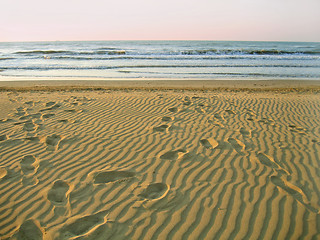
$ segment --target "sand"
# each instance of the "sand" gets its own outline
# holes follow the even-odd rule
[[[0,108],[0,239],[217,239],[320,239],[320,108],[319,81],[310,84],[274,82],[258,87],[263,82],[252,82],[244,88],[237,82],[224,86],[213,84],[212,89],[198,85],[188,86],[179,82],[174,87],[151,81],[152,86],[140,86],[141,82],[132,82],[130,88],[110,84],[70,84],[59,82],[29,82],[0,83]]]

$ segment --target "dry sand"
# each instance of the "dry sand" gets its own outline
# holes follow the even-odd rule
[[[61,83],[47,83],[47,90],[57,90],[62,84],[67,91],[39,91],[39,83],[1,83],[0,87],[8,89],[0,94],[0,239],[218,239],[320,239],[320,113],[319,82],[314,81],[313,85],[293,86],[268,85],[262,92],[252,89],[262,82],[253,83],[245,92],[238,84],[231,91],[215,90],[172,90],[138,89],[139,83],[132,82],[134,89],[118,90],[124,88],[115,85],[101,86],[100,90],[85,90],[91,88],[84,84],[75,91]],[[164,85],[151,87],[171,88],[173,87]],[[190,88],[203,88],[201,84]],[[175,88],[188,86],[179,84]]]

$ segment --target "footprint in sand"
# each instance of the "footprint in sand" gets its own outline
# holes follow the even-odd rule
[[[30,120],[31,121],[27,121],[24,125],[23,129],[26,131],[30,132],[34,132],[38,129],[38,125],[34,123],[34,122]]]
[[[157,127],[153,127],[153,131],[158,132],[166,132],[169,127],[169,125],[165,124],[163,125],[161,125]]]
[[[224,120],[223,116],[221,114],[217,113],[215,113],[214,116],[214,118],[216,118],[220,120]]]
[[[267,166],[275,169],[278,170],[279,173],[285,173],[286,175],[290,175],[290,174],[287,170],[283,168],[278,164],[275,162],[273,158],[264,153],[260,152],[258,152],[257,155],[256,154],[258,160],[263,164]]]
[[[237,139],[233,138],[229,137],[231,138],[228,138],[228,141],[231,145],[239,154],[243,154],[243,153],[245,149],[245,144],[239,140]]]
[[[206,113],[206,111],[204,109],[200,108],[195,108],[195,112],[196,111],[199,113]]]
[[[161,183],[151,183],[153,184],[149,184],[147,188],[143,190],[143,192],[139,194],[139,196],[149,200],[158,200],[166,196],[170,188],[167,184]]]
[[[241,127],[239,131],[241,132],[239,133],[243,135],[243,137],[251,137],[251,130],[247,130],[246,128],[242,127]]]
[[[52,102],[48,102],[44,105],[47,107],[50,107],[56,104],[56,102],[50,101]]]
[[[258,152],[257,157],[260,162],[265,165],[269,167],[276,168],[280,167],[279,166],[274,160],[273,158],[264,153],[260,152]]]
[[[320,214],[320,210],[317,209],[312,206],[308,203],[308,199],[303,190],[287,181],[284,180],[277,176],[271,176],[270,179],[273,184],[285,191],[294,198],[306,207],[308,210],[318,214]]]
[[[224,111],[228,112],[226,113],[232,114],[236,114],[233,110],[229,109],[228,109]]]
[[[36,173],[39,166],[39,160],[37,159],[32,155],[26,155],[28,156],[24,156],[20,162],[21,169],[24,175],[32,175]]]
[[[25,104],[30,106],[33,107],[35,103],[32,101],[28,101],[26,102],[25,103]]]
[[[75,219],[69,220],[67,225],[62,228],[61,230],[61,234],[65,237],[72,239],[76,239],[73,237],[77,237],[77,239],[82,236],[85,237],[88,233],[93,231],[103,224],[107,222],[108,211],[102,211],[92,215],[85,216],[77,219]]]
[[[47,113],[49,114],[45,114],[44,113],[43,118],[47,118],[46,119],[54,116],[56,114],[53,114],[49,113],[51,114]]]
[[[0,141],[4,141],[8,139],[9,139],[8,135],[4,134],[5,135],[0,135]]]
[[[306,129],[302,128],[303,127],[298,127],[295,125],[291,125],[293,124],[289,125],[289,129],[291,132],[295,132],[301,135],[306,135],[307,133],[306,134]]]
[[[47,150],[57,150],[59,146],[61,139],[62,139],[60,135],[54,134],[50,136],[47,136],[46,141],[45,141],[47,145]]]
[[[46,106],[48,108],[42,109],[39,111],[41,112],[48,111],[57,109],[57,108],[61,107],[61,104],[56,103],[56,104],[53,105],[53,107],[50,103],[50,107]]]
[[[182,164],[183,162],[187,162],[204,161],[208,161],[209,159],[206,155],[199,153],[193,152],[189,152],[185,154],[184,154],[181,159]]]
[[[66,119],[62,119],[58,120],[58,122],[63,123],[74,123],[75,121],[76,120]]]
[[[209,149],[212,148],[212,149],[216,148],[219,144],[216,140],[212,138],[207,138],[209,139],[201,139],[200,142],[204,147]]]
[[[108,183],[113,182],[126,180],[135,176],[136,175],[134,172],[124,171],[103,171],[105,172],[101,172],[95,175],[94,179],[94,183],[97,184],[104,183]]]
[[[169,108],[168,111],[175,113],[179,112],[178,111],[178,108],[176,107],[171,107],[173,108]]]
[[[53,185],[49,191],[47,196],[50,201],[55,205],[64,205],[68,202],[69,196],[70,185],[65,181],[63,180],[56,180]]]
[[[16,109],[18,111],[13,115],[18,116],[25,116],[26,114],[26,108],[20,107]]]
[[[263,118],[257,121],[268,125],[275,125],[275,124],[274,120],[265,118]]]
[[[63,111],[71,113],[76,113],[78,111],[75,109],[67,109]]]
[[[208,122],[209,123],[215,126],[223,128],[225,126],[223,124],[217,121],[209,119]]]
[[[37,220],[29,219],[24,222],[23,222],[18,231],[14,236],[15,238],[13,239],[22,240],[40,240],[44,239],[45,235],[45,230],[41,227],[39,222]]]
[[[180,149],[173,151],[169,151],[160,156],[160,159],[167,160],[175,160],[179,158],[179,157],[185,153],[186,153],[186,151],[182,149]]]
[[[165,122],[169,122],[174,120],[174,118],[173,117],[165,116],[164,117],[163,116],[161,120]]]

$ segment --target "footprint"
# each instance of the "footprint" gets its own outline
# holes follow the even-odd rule
[[[19,120],[36,119],[41,119],[42,118],[42,114],[40,113],[35,113],[37,114],[32,114],[20,117]]]
[[[44,113],[43,118],[49,118],[55,115],[56,114],[45,114]]]
[[[94,178],[94,182],[95,184],[104,183],[114,182],[122,180],[126,180],[135,176],[136,175],[134,172],[124,171],[105,171],[97,174]]]
[[[251,130],[247,130],[246,128],[242,127],[241,127],[239,131],[240,131],[241,134],[245,137],[251,137]]]
[[[275,162],[273,158],[265,154],[266,153],[259,152],[257,155],[258,160],[263,164],[267,166],[275,169],[278,170],[279,173],[284,173],[288,175],[290,175],[290,173],[285,169],[280,166],[280,165]]]
[[[25,116],[26,114],[26,108],[20,107],[16,109],[18,111],[13,115],[18,116]]]
[[[48,194],[48,198],[53,204],[58,205],[64,205],[68,202],[70,186],[66,181],[62,180],[58,180],[56,181],[55,181],[52,187],[49,191]]]
[[[63,236],[61,236],[62,238],[75,239],[74,237],[79,237],[83,236],[83,237],[87,236],[88,233],[93,231],[103,224],[107,222],[107,215],[108,215],[107,211],[102,211],[92,215],[90,215],[79,218],[74,220],[68,221],[69,223],[61,229],[61,232]]]
[[[31,141],[40,142],[44,142],[44,137],[36,136],[29,136],[31,137],[27,137],[24,139]]]
[[[206,111],[204,109],[200,108],[195,108],[195,110],[199,113],[206,113]]]
[[[24,175],[29,175],[34,174],[36,173],[39,166],[39,161],[32,155],[28,155],[24,157],[23,157],[21,161],[20,162],[21,169]]]
[[[217,113],[216,114],[215,112],[214,117],[221,120],[224,120],[223,116]]]
[[[269,125],[275,125],[275,124],[274,120],[265,118],[263,118],[258,121],[259,122]]]
[[[235,150],[239,153],[243,153],[244,149],[245,151],[245,147],[244,143],[237,139],[233,138],[229,137],[231,138],[228,138],[228,141]]]
[[[29,132],[33,132],[37,130],[38,126],[39,125],[34,124],[34,123],[33,121],[30,121],[26,122],[23,128],[25,130]]]
[[[164,197],[165,197],[169,190],[169,186],[167,184],[161,183],[151,183],[153,184],[149,184],[147,188],[140,194],[138,195],[146,199],[151,200],[158,200]]]
[[[48,102],[44,105],[47,107],[50,107],[56,104],[56,102],[50,101],[52,102]]]
[[[173,121],[173,117],[171,117],[165,116],[164,118],[163,116],[161,120],[166,122]]]
[[[75,121],[74,120],[66,119],[62,119],[58,120],[58,122],[65,123],[74,123]]]
[[[289,130],[292,132],[295,132],[301,135],[306,135],[307,133],[306,134],[306,129],[302,128],[303,127],[298,127],[295,125],[289,125],[290,130],[289,128]]]
[[[169,151],[160,156],[160,159],[169,160],[175,160],[179,158],[181,154],[185,153],[186,151],[182,149],[180,149],[173,151]]]
[[[52,134],[54,135],[48,136],[47,135],[46,142],[47,146],[48,146],[47,150],[57,150],[59,146],[59,144],[61,140],[62,139],[60,135]]]
[[[184,99],[184,101],[190,101],[190,97],[189,96],[185,96]]]
[[[48,111],[57,109],[57,108],[61,107],[61,104],[56,104],[51,107],[45,108],[46,109],[41,109],[40,112]]]
[[[215,148],[219,145],[217,141],[215,139],[211,138],[207,139],[201,139],[200,142],[204,147],[209,149],[210,148],[214,149]]]
[[[309,210],[315,213],[320,214],[320,211],[312,206],[307,202],[309,202],[308,199],[302,189],[284,180],[277,176],[271,176],[270,179],[273,184],[287,192],[287,193],[293,197],[302,204]]]
[[[258,160],[263,164],[269,167],[276,168],[280,168],[280,166],[275,162],[273,158],[265,154],[266,153],[259,152],[257,155]]]
[[[215,126],[223,128],[224,126],[222,123],[209,119],[208,122],[209,123]]]
[[[160,132],[166,132],[169,127],[169,125],[166,124],[156,127],[153,128],[153,131]]]
[[[169,108],[168,111],[175,113],[179,112],[178,111],[178,108],[176,107],[171,107],[173,108]]]
[[[63,111],[71,113],[74,113],[78,111],[75,109],[67,109]]]
[[[199,161],[207,161],[210,159],[203,154],[199,154],[194,152],[190,152],[185,154],[184,154],[181,159],[181,162],[188,162],[192,161],[190,162]]]
[[[44,239],[45,231],[40,225],[40,224],[37,220],[29,219],[24,222],[21,225],[17,233],[15,234],[14,235],[15,238],[13,239],[22,240],[40,240]]]
[[[8,135],[4,134],[5,135],[0,135],[0,141],[4,141],[8,139],[9,139]]]
[[[34,102],[32,101],[28,101],[24,103],[32,107],[33,105],[34,107]]]
[[[229,109],[228,109],[224,111],[228,112],[226,113],[232,114],[236,114],[233,110]]]

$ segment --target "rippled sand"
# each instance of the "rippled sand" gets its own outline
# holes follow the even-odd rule
[[[24,92],[0,91],[0,239],[299,239],[320,239],[320,99],[318,93],[284,91],[286,93],[246,91],[231,92],[227,91],[145,90],[104,90],[97,91],[81,90],[75,91],[28,91]]]

